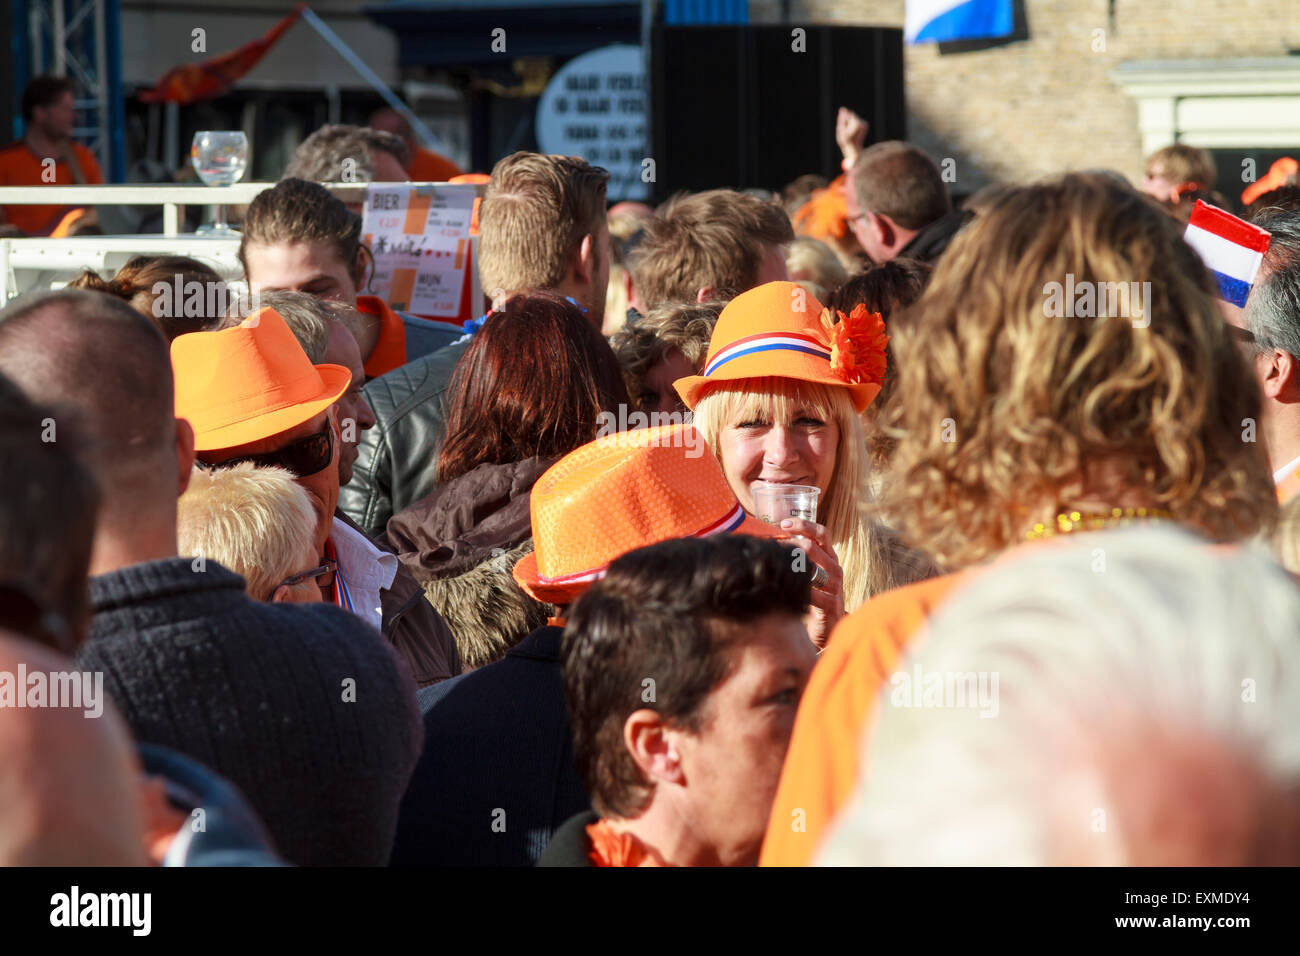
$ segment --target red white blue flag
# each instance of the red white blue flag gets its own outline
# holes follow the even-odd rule
[[[1185,233],[1185,239],[1198,253],[1217,278],[1221,299],[1239,307],[1245,304],[1271,238],[1270,233],[1223,210],[1197,199]]]

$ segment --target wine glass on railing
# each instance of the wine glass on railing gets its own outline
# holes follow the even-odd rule
[[[197,131],[194,136],[191,147],[191,162],[199,178],[206,184],[212,186],[227,186],[240,182],[246,170],[248,159],[248,141],[243,131]],[[197,232],[204,235],[229,236],[238,234],[226,224],[225,204],[217,203],[215,222],[210,225],[200,227]]]

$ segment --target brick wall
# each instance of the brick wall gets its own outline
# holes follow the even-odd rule
[[[1143,160],[1135,102],[1112,81],[1108,73],[1125,60],[1283,56],[1300,48],[1300,0],[1113,0],[1024,0],[1028,39],[985,50],[941,55],[936,44],[905,47],[905,75],[910,137],[937,158],[953,157],[957,164],[956,192],[969,192],[994,179],[1024,180],[1068,169],[1107,166],[1133,177],[1141,176]],[[790,22],[903,26],[904,0],[792,0]],[[782,5],[774,0],[751,0],[751,19],[756,22],[778,22]]]

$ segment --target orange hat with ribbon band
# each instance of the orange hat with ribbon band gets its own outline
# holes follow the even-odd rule
[[[195,450],[200,452],[235,447],[271,437],[305,423],[337,402],[351,384],[351,371],[335,364],[313,365],[282,317],[269,307],[252,314],[239,325],[218,331],[191,333],[177,337],[170,346],[175,383],[175,416],[187,419],[195,431]]]
[[[674,387],[691,410],[710,388],[720,383],[767,377],[779,377],[848,388],[858,411],[865,409],[880,391],[884,378],[888,338],[881,316],[858,305],[849,316],[839,312],[839,322],[832,324],[831,313],[801,287],[793,282],[770,282],[738,295],[722,310],[712,336],[703,374],[676,379]]]
[[[534,550],[516,564],[512,576],[529,595],[542,602],[569,604],[603,576],[608,565],[624,553],[669,539],[733,532],[773,538],[787,533],[745,514],[702,436],[692,425],[669,425],[622,432],[602,437],[568,454],[545,472],[532,488],[530,503]]]

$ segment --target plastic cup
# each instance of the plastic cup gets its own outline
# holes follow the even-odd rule
[[[817,486],[778,483],[759,480],[751,482],[750,488],[754,500],[755,516],[768,523],[778,525],[786,518],[799,518],[816,523],[820,490]]]

